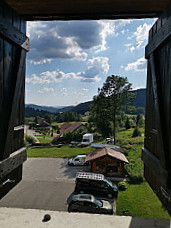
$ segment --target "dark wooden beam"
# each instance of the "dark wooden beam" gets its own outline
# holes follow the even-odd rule
[[[22,33],[13,26],[5,21],[6,20],[1,19],[0,22],[0,37],[5,38],[11,42],[16,44],[23,48],[25,51],[29,51],[29,39],[26,35]]]
[[[25,18],[25,20],[75,20],[106,19],[141,18],[153,17],[157,17],[167,6],[169,0],[124,0],[80,0],[50,0],[52,1],[46,0],[5,0],[17,13]]]
[[[155,34],[150,43],[146,46],[145,53],[145,57],[148,58],[152,52],[153,52],[163,44],[168,39],[171,37],[171,17],[169,17],[168,21],[159,29],[158,33]]]

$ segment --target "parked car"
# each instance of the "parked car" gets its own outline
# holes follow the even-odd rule
[[[100,195],[105,196],[109,198],[117,198],[118,194],[118,187],[110,181],[107,180],[104,176],[105,175],[95,173],[79,172],[78,172],[76,176],[76,181],[75,192],[80,193],[87,193],[95,195]]]
[[[107,201],[103,200],[97,200],[93,195],[85,194],[80,194],[76,195],[73,195],[73,196],[68,206],[68,211],[71,212],[86,212],[100,214],[113,214],[113,208],[111,204]]]
[[[68,160],[68,165],[71,165],[69,166],[74,165],[72,166],[77,165],[89,165],[88,161],[87,163],[86,160],[86,155],[77,155],[77,156]]]

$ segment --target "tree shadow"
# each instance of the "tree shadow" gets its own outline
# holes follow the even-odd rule
[[[170,220],[163,219],[153,218],[132,218],[131,222],[129,226],[129,228],[139,228],[143,227],[148,228],[154,228],[152,227],[159,228],[170,228],[171,224]]]
[[[90,169],[90,165],[88,166],[69,166],[68,163],[68,159],[63,159],[63,160],[60,164],[60,169],[63,170],[63,176],[69,179],[72,179],[76,177],[76,173],[79,172],[88,172],[92,171]]]

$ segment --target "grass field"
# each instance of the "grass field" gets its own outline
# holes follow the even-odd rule
[[[52,157],[57,158],[55,157],[62,158],[70,158],[79,154],[87,154],[89,152],[93,151],[94,149],[90,147],[78,148],[79,147],[72,148],[68,146],[63,146],[60,148],[53,147],[51,148],[38,148],[28,149],[27,154],[28,157]]]
[[[158,218],[169,219],[170,217],[166,210],[162,208],[162,204],[149,186],[147,182],[144,182],[140,185],[131,185],[127,184],[128,188],[126,191],[120,191],[119,194],[117,201],[117,215],[123,215],[123,211],[128,211],[128,215],[132,216],[133,217],[145,217]]]
[[[40,138],[36,138],[38,139],[40,143],[50,143],[51,142],[53,138],[52,139]]]
[[[66,122],[58,123],[59,122],[54,122],[50,125],[54,126],[58,126],[59,127]],[[78,123],[82,123],[84,126],[86,124],[86,120],[84,121],[80,122],[82,121],[78,121]],[[77,121],[72,121],[74,122],[68,122],[72,124],[76,122]]]

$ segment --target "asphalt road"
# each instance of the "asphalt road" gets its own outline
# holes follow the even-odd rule
[[[30,158],[24,163],[23,174],[23,180],[0,201],[0,207],[9,207],[31,209],[39,209],[59,211],[67,211],[67,202],[71,196],[73,192],[75,185],[75,178],[76,172],[81,171],[89,171],[89,167],[71,167],[67,165],[67,159],[53,158]]]

